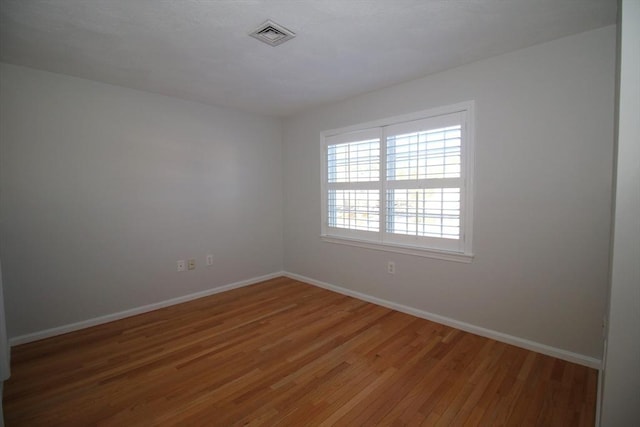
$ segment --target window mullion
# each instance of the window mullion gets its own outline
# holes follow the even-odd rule
[[[380,131],[380,204],[380,233],[379,237],[381,242],[386,241],[387,225],[387,153],[386,128],[381,126]]]
[[[350,182],[328,183],[326,185],[327,190],[378,190],[380,186],[379,182],[373,181],[366,181],[362,182]]]
[[[404,180],[390,181],[386,183],[387,189],[411,189],[434,188],[458,188],[463,187],[463,178],[438,178],[436,179]]]

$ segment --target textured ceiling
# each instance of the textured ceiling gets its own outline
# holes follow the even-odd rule
[[[0,61],[22,65],[211,104],[226,106],[269,115],[286,116],[303,109],[370,91],[481,59],[561,37],[615,23],[617,0],[174,0],[0,0]],[[271,19],[295,32],[297,37],[277,47],[268,46],[247,35],[266,19]]]

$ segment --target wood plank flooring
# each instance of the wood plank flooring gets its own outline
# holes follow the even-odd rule
[[[173,426],[230,426],[234,425],[345,426],[405,425],[410,426],[594,426],[597,374],[595,370],[511,346],[285,278],[277,279],[53,338],[12,348],[12,377],[5,384],[4,406],[6,426]]]

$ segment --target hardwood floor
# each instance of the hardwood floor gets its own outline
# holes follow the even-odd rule
[[[350,426],[397,425],[458,426],[593,426],[597,375],[595,370],[474,335],[289,279],[280,278],[88,329],[12,348],[12,376],[5,386],[4,409],[7,426],[172,425],[229,426],[233,425]]]

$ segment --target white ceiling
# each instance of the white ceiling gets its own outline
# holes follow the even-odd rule
[[[615,23],[617,0],[116,0],[0,0],[0,61],[17,64],[206,103],[271,115],[286,116],[303,109],[388,86],[481,59],[580,32]],[[266,19],[271,19],[297,33],[297,38],[272,48],[247,35]]]

